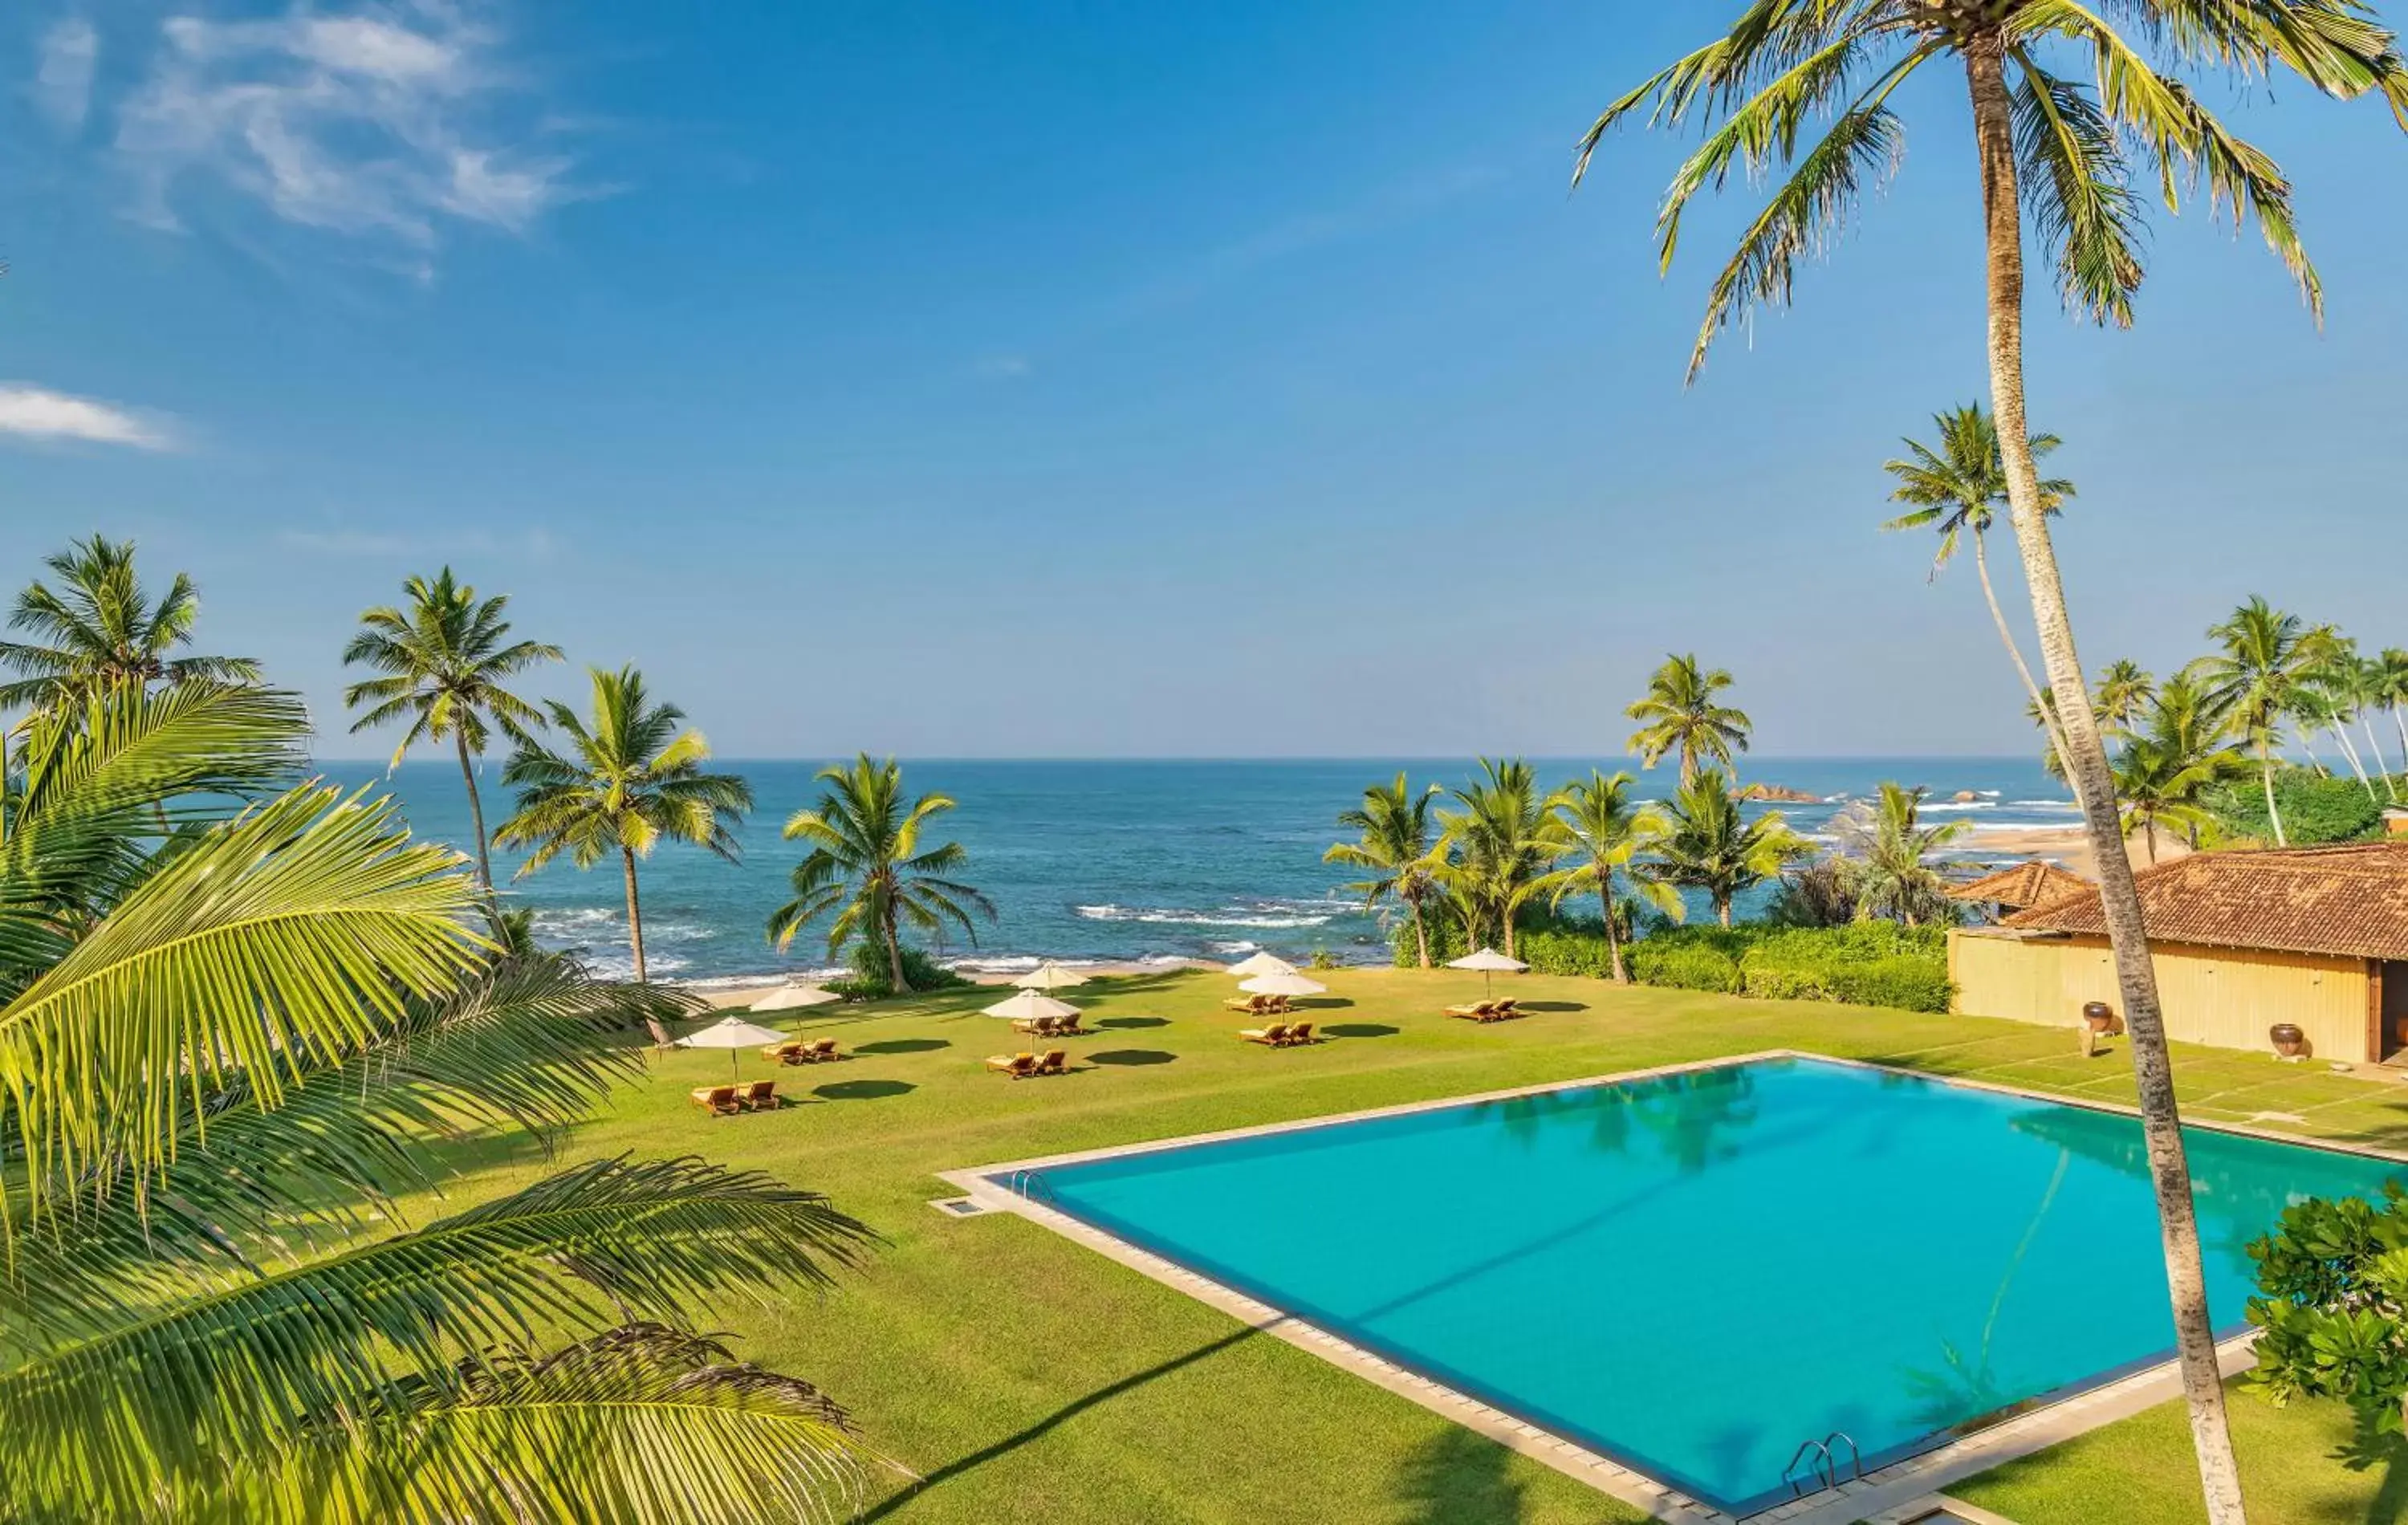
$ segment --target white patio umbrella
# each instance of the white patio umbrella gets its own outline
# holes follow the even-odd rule
[[[744,1021],[740,1016],[730,1014],[718,1022],[675,1041],[677,1046],[697,1049],[724,1048],[730,1052],[732,1075],[737,1072],[737,1052],[744,1048],[784,1043],[785,1034]]]
[[[805,985],[789,981],[767,997],[754,1001],[749,1009],[756,1013],[763,1013],[810,1008],[841,1000],[842,997],[815,985]]]
[[[1227,972],[1244,978],[1267,975],[1295,975],[1297,971],[1295,966],[1265,951],[1259,951],[1228,967]]]
[[[1485,988],[1493,994],[1493,972],[1520,972],[1527,971],[1528,965],[1484,946],[1473,953],[1449,962],[1447,967],[1483,971]]]
[[[1017,987],[1040,991],[1075,986],[1085,983],[1087,976],[1079,971],[1061,964],[1055,960],[1048,959],[1011,982]]]
[[[1032,989],[1021,989],[1010,997],[983,1009],[983,1014],[1015,1020],[1076,1018],[1080,1014],[1078,1008]]]
[[[1283,973],[1266,973],[1241,982],[1238,988],[1254,994],[1297,997],[1325,993],[1326,985],[1291,971]]]

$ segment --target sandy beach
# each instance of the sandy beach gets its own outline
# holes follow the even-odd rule
[[[2096,862],[2083,827],[2078,824],[2047,827],[1978,827],[1962,840],[1966,845],[2002,856],[2036,857],[2050,861],[2086,878],[2097,878]],[[2156,832],[2155,861],[2162,863],[2188,854],[2189,848],[2176,836],[2161,831]],[[2151,846],[2138,834],[2126,842],[2128,858],[2137,869],[2149,865]]]

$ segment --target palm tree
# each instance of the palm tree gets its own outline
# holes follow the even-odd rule
[[[1958,821],[1929,827],[1921,824],[1919,812],[1929,790],[1882,782],[1876,800],[1850,805],[1833,823],[1854,887],[1858,919],[1886,917],[1912,928],[1928,921],[1950,921],[1956,905],[1947,897],[1945,881],[1932,864],[1932,856],[1970,830],[1970,822]]]
[[[1716,703],[1715,695],[1732,685],[1732,675],[1726,669],[1702,670],[1695,655],[1671,655],[1650,677],[1648,696],[1627,707],[1626,716],[1643,725],[1629,740],[1629,748],[1640,755],[1643,768],[1654,768],[1667,754],[1679,753],[1681,784],[1684,787],[1696,779],[1702,759],[1726,770],[1732,767],[1734,751],[1747,751],[1752,722],[1742,711]]]
[[[994,920],[996,909],[982,893],[950,877],[968,860],[958,842],[924,849],[920,839],[932,819],[956,808],[952,797],[930,792],[906,805],[899,765],[891,757],[876,763],[863,753],[850,765],[830,766],[816,776],[825,786],[816,807],[795,813],[782,830],[786,840],[808,842],[812,849],[790,876],[795,898],[769,917],[768,936],[783,951],[805,925],[833,913],[827,944],[831,956],[856,933],[884,952],[894,992],[910,992],[899,940],[902,923],[932,934],[955,925],[976,944],[972,909]]]
[[[1997,514],[2007,508],[2006,474],[1996,427],[1986,409],[1977,402],[1933,416],[1939,444],[1936,449],[1911,439],[1903,440],[1910,458],[1885,460],[1883,468],[1898,481],[1891,500],[1916,505],[1910,511],[1882,525],[1885,531],[1934,526],[1941,537],[1930,575],[1936,579],[1966,535],[1971,539],[1978,581],[1999,634],[2032,703],[2038,706],[2041,693],[1996,597],[1986,564],[1986,535]],[[2071,480],[2051,479],[2042,482],[2043,512],[2054,516],[2076,491]],[[2047,434],[2031,437],[2028,447],[2036,460],[2062,445],[2057,436]],[[2062,750],[2051,714],[2041,711],[2053,752]]]
[[[497,957],[474,930],[480,899],[457,853],[408,839],[390,802],[299,783],[308,720],[294,696],[249,687],[117,685],[34,722],[0,869],[0,1063],[12,1101],[1,1113],[0,1482],[15,1518],[433,1520],[491,1518],[498,1498],[516,1518],[692,1518],[682,1489],[697,1475],[793,1519],[823,1518],[858,1478],[858,1452],[838,1411],[809,1385],[739,1362],[687,1321],[716,1297],[769,1284],[812,1288],[861,1257],[869,1231],[813,1194],[696,1160],[597,1159],[429,1222],[407,1220],[440,1166],[428,1145],[478,1131],[557,1133],[640,1068],[613,1035],[631,1017],[689,1009],[669,995],[591,981],[565,958]],[[174,844],[154,845],[156,813],[174,818]]]
[[[502,782],[518,790],[515,812],[494,833],[495,843],[529,852],[516,876],[531,875],[565,851],[579,870],[589,869],[615,851],[622,863],[635,980],[648,981],[637,865],[663,840],[694,843],[732,863],[740,856],[730,827],[753,805],[750,787],[741,777],[704,770],[711,752],[701,731],[684,727],[681,709],[652,702],[640,672],[627,666],[615,672],[591,668],[591,723],[559,701],[547,702],[552,723],[569,741],[564,755],[530,740],[523,741],[505,766]],[[666,1030],[654,1025],[655,1043],[666,1043]]]
[[[1622,770],[1610,777],[1594,769],[1587,779],[1575,781],[1559,793],[1555,809],[1577,854],[1586,862],[1557,871],[1555,898],[1557,902],[1574,893],[1593,893],[1598,897],[1612,981],[1628,984],[1617,922],[1616,874],[1627,876],[1635,859],[1651,850],[1670,827],[1660,811],[1632,799],[1633,775]],[[1683,903],[1670,886],[1633,876],[1633,889],[1661,911],[1677,915]]]
[[[1547,872],[1571,848],[1566,833],[1554,813],[1556,796],[1541,792],[1531,767],[1523,760],[1483,759],[1481,778],[1453,793],[1462,809],[1440,813],[1442,829],[1440,855],[1432,871],[1462,905],[1469,937],[1476,942],[1485,930],[1493,928],[1509,957],[1516,951],[1516,918],[1523,906],[1548,888]]]
[[[2136,729],[2128,735],[2115,761],[2116,786],[2127,834],[2143,830],[2149,863],[2157,862],[2156,833],[2160,826],[2180,827],[2190,848],[2200,847],[2201,829],[2213,817],[2204,801],[2209,791],[2245,773],[2247,766],[2230,741],[2230,725],[2191,671],[2170,676],[2153,694]]]
[[[408,610],[380,605],[361,614],[362,627],[342,653],[345,666],[365,665],[385,675],[350,685],[343,694],[346,708],[370,707],[351,727],[351,733],[407,715],[410,721],[394,752],[389,768],[397,768],[406,751],[422,739],[454,742],[471,812],[479,882],[491,896],[492,881],[486,827],[472,758],[482,755],[495,728],[520,746],[531,743],[531,730],[542,725],[541,711],[505,689],[502,682],[540,663],[562,660],[558,646],[532,641],[508,642],[507,595],[478,600],[474,587],[457,583],[447,565],[433,581],[413,575],[403,584]]]
[[[2106,11],[2134,22],[2139,47],[2092,9],[2063,0],[1832,0],[1808,7],[1786,0],[1749,0],[1728,32],[1612,102],[1588,130],[1574,172],[1575,184],[1602,136],[1643,107],[1668,130],[1702,121],[1706,136],[1677,172],[1657,221],[1660,259],[1670,265],[1688,203],[1709,188],[1773,182],[1770,198],[1713,284],[1688,369],[1693,378],[1717,333],[1790,297],[1799,258],[1829,249],[1864,200],[1901,162],[1904,124],[1890,106],[1903,81],[1928,65],[1963,68],[1982,193],[1990,398],[2006,468],[2010,514],[2031,597],[2042,665],[2057,694],[2069,769],[2101,875],[2101,904],[2117,969],[2160,1217],[2178,1346],[2211,1525],[2235,1525],[2245,1517],[2225,1413],[2172,1073],[2140,900],[2123,851],[2110,765],[2086,697],[2027,426],[2023,339],[2026,217],[2041,235],[2066,306],[2087,319],[2128,325],[2143,274],[2141,184],[2163,184],[2170,208],[2180,181],[2206,182],[2209,207],[2253,218],[2319,313],[2322,287],[2296,235],[2289,185],[2273,161],[2229,132],[2172,68],[2248,81],[2284,67],[2335,98],[2380,93],[2408,126],[2408,65],[2359,0],[2119,0]],[[2042,65],[2057,54],[2088,55],[2098,89]]]
[[[2101,669],[2097,682],[2095,709],[2102,730],[2116,735],[2129,735],[2136,720],[2143,715],[2157,691],[2154,677],[2129,658],[2118,658]]]
[[[0,711],[69,705],[112,684],[205,682],[225,684],[259,683],[263,672],[255,659],[181,654],[190,643],[199,607],[197,587],[180,571],[154,603],[134,568],[135,543],[93,536],[45,559],[46,568],[61,582],[57,590],[37,580],[19,594],[8,625],[36,638],[30,642],[0,641],[0,666],[18,676],[0,687]]]
[[[2398,648],[2385,648],[2372,661],[2370,682],[2375,705],[2390,712],[2401,744],[2403,770],[2408,770],[2408,713],[2403,713],[2408,708],[2408,652]]]
[[[2278,846],[2288,844],[2273,790],[2273,761],[2286,720],[2296,717],[2312,678],[2328,655],[2326,632],[2305,626],[2298,616],[2272,608],[2262,597],[2253,597],[2229,619],[2211,627],[2207,635],[2222,648],[2196,664],[2207,705],[2227,717],[2251,745],[2258,757],[2265,802]]]
[[[1356,842],[1333,843],[1324,854],[1324,861],[1366,870],[1369,877],[1344,886],[1364,896],[1366,908],[1373,908],[1392,898],[1405,906],[1413,929],[1420,969],[1429,969],[1432,963],[1424,912],[1425,902],[1438,891],[1436,843],[1431,830],[1430,801],[1442,791],[1434,784],[1417,796],[1411,790],[1406,773],[1400,770],[1392,785],[1375,784],[1365,790],[1362,807],[1340,813],[1337,824],[1358,834]]]
[[[1722,927],[1731,926],[1732,901],[1739,893],[1779,873],[1786,864],[1812,854],[1812,844],[1788,828],[1781,813],[1769,810],[1751,821],[1743,820],[1725,774],[1710,768],[1681,787],[1667,810],[1668,828],[1655,842],[1656,860],[1641,867],[1640,872],[1657,883],[1705,892]]]

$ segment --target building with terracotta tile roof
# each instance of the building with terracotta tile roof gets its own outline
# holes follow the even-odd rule
[[[2036,858],[2020,863],[1950,888],[1947,893],[1952,899],[1997,909],[1992,914],[1999,918],[2092,889],[2091,882],[2058,866]]]
[[[2265,1051],[2273,1024],[2300,1026],[2319,1058],[2379,1062],[2408,1047],[2408,839],[2368,843],[2198,854],[2141,870],[2136,876],[2171,1038]],[[1950,967],[1960,1012],[2071,1026],[2086,1001],[2100,1000],[2121,1012],[2100,897],[2087,886],[2010,915],[1999,927],[1960,930],[1950,937]]]

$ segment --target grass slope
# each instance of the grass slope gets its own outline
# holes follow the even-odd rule
[[[2123,1056],[2082,1059],[2070,1032],[1997,1021],[1733,998],[1528,975],[1512,984],[1532,1017],[1484,1028],[1437,1017],[1440,1006],[1480,994],[1477,975],[1368,969],[1333,973],[1323,1046],[1277,1052],[1235,1041],[1226,979],[1179,974],[1099,981],[1072,994],[1103,1031],[1071,1043],[1073,1075],[1015,1083],[979,1068],[1010,1030],[975,1011],[993,992],[970,992],[810,1015],[796,1031],[838,1037],[853,1057],[839,1065],[779,1072],[796,1104],[773,1115],[710,1120],[690,1107],[687,1087],[726,1078],[724,1053],[674,1053],[565,1144],[567,1155],[697,1152],[825,1191],[889,1241],[868,1268],[824,1301],[727,1308],[719,1321],[750,1358],[810,1378],[851,1406],[870,1439],[924,1480],[889,1483],[867,1518],[910,1525],[1039,1518],[1059,1524],[1349,1520],[1366,1525],[1569,1525],[1641,1516],[1012,1216],[948,1221],[924,1204],[947,1191],[935,1171],[1777,1047],[1873,1059],[2081,1096],[2130,1100]],[[1968,1494],[2020,1520],[2187,1521],[2200,1517],[2180,1410],[2170,1406],[1990,1475]],[[2177,1064],[2190,1116],[2235,1121],[2280,1111],[2306,1134],[2408,1148],[2408,1091],[2220,1050],[2183,1049]],[[2239,1399],[2253,1502],[2270,1520],[2380,1522],[2400,1518],[2390,1486],[2329,1460],[2344,1426],[2324,1407],[2283,1413]],[[464,1146],[455,1203],[519,1185],[545,1166],[530,1147],[490,1141]],[[746,1076],[771,1072],[747,1053]]]

